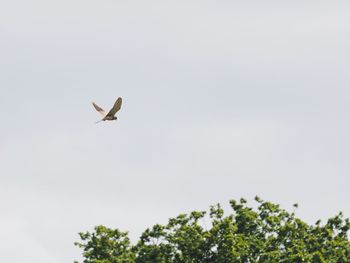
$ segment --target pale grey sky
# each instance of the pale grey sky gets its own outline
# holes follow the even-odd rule
[[[349,217],[350,127],[349,121],[350,103],[349,76],[350,42],[350,3],[346,1],[179,1],[72,0],[48,1],[1,0],[0,5],[0,116],[2,122],[0,132],[0,243],[3,262],[64,263],[79,259],[81,251],[72,244],[78,240],[78,232],[90,230],[99,223],[129,231],[133,240],[147,227],[157,223],[165,223],[169,217],[196,209],[205,209],[218,202],[227,203],[229,199],[245,197],[251,201],[255,195],[280,204],[289,210],[296,201],[301,205],[296,214],[309,223],[332,216],[341,210]],[[124,98],[124,103],[117,122],[94,124],[100,118],[91,105],[92,100],[108,109],[119,95]]]

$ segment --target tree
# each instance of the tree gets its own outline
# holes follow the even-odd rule
[[[230,205],[233,211],[226,216],[220,204],[210,207],[209,213],[202,211],[195,211],[188,214],[181,214],[175,218],[171,218],[166,225],[157,224],[143,232],[139,240],[135,245],[131,245],[127,232],[122,232],[117,229],[113,230],[102,226],[96,226],[94,232],[79,233],[82,242],[74,243],[83,249],[84,263],[198,263],[226,263],[264,262],[268,263],[281,262],[313,262],[317,263],[330,262],[345,263],[350,261],[350,243],[348,234],[350,227],[350,221],[340,213],[329,219],[323,226],[320,220],[313,225],[309,225],[296,217],[294,212],[290,213],[283,209],[279,205],[264,201],[256,196],[257,208],[249,207],[245,198],[239,201],[231,200]],[[209,218],[211,227],[207,229],[202,222]]]

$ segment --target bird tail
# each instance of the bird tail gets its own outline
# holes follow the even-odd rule
[[[96,124],[104,120],[102,119],[100,120],[94,123],[96,123]]]

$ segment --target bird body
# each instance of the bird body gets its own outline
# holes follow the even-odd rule
[[[97,123],[103,121],[107,121],[117,120],[117,118],[115,115],[121,108],[122,103],[122,99],[120,96],[115,102],[112,108],[109,112],[106,113],[103,109],[93,102],[92,103],[94,107],[103,117],[100,121],[96,122]]]

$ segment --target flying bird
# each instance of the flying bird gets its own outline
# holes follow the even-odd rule
[[[117,120],[117,118],[115,115],[121,108],[122,103],[122,99],[120,96],[115,102],[111,110],[107,113],[100,107],[96,104],[93,101],[92,103],[94,107],[103,117],[101,120],[96,122],[97,123],[103,121],[110,120],[108,121]]]

